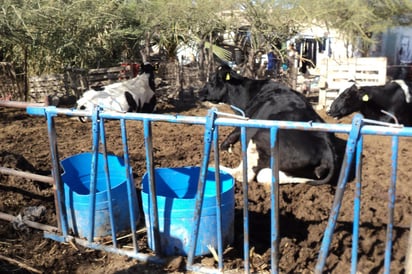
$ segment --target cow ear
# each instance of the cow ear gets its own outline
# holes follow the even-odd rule
[[[369,99],[370,99],[368,94],[365,93],[362,97],[362,101],[365,102],[369,101]]]
[[[225,80],[228,81],[230,80],[230,74],[229,71],[226,75],[226,76]]]

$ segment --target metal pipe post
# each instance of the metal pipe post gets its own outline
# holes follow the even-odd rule
[[[218,269],[223,272],[223,252],[222,221],[222,215],[221,208],[222,204],[221,197],[221,184],[219,164],[220,163],[219,154],[219,144],[218,140],[219,140],[218,128],[217,126],[213,133],[214,133],[213,139],[214,149],[215,174],[216,190],[216,216],[217,232],[217,236],[218,262]]]
[[[116,228],[113,208],[112,191],[111,184],[110,173],[107,156],[107,146],[105,130],[104,124],[104,120],[102,117],[99,124],[100,126],[100,138],[102,145],[104,164],[104,170],[106,178],[106,182],[107,196],[109,212],[110,221],[112,236],[113,246],[117,248]]]
[[[98,164],[99,142],[99,133],[100,129],[99,124],[99,107],[95,107],[93,111],[92,118],[92,151],[91,168],[90,181],[89,192],[90,196],[89,201],[89,230],[88,241],[92,243],[94,236],[95,219],[96,197],[96,190],[97,172]]]
[[[130,224],[132,236],[133,244],[135,252],[139,251],[138,250],[137,237],[136,233],[137,229],[136,224],[136,220],[138,220],[137,208],[138,208],[136,189],[133,178],[132,171],[130,164],[128,148],[127,134],[126,127],[126,123],[125,119],[120,119],[121,127],[123,147],[124,158],[125,168],[127,179],[127,189],[129,200],[128,198],[129,204],[129,210]]]
[[[271,161],[270,166],[272,171],[271,190],[271,270],[273,274],[278,273],[279,269],[279,205],[279,153],[278,130],[277,126],[270,129],[271,146],[270,144],[271,154]]]
[[[144,130],[144,134],[146,157],[146,165],[149,187],[149,209],[150,211],[149,218],[154,218],[150,220],[150,228],[148,232],[151,238],[154,242],[154,250],[156,254],[162,254],[160,239],[160,234],[158,212],[158,208],[156,191],[155,172],[153,162],[153,154],[152,133],[151,124],[150,120],[146,119],[143,122]]]
[[[347,143],[345,154],[341,170],[338,181],[336,192],[327,226],[325,231],[321,246],[320,252],[316,266],[315,271],[316,274],[321,274],[325,265],[330,246],[340,209],[350,169],[357,141],[359,139],[361,128],[363,124],[362,120],[363,116],[359,114],[356,114],[352,121],[352,126]]]
[[[64,189],[60,173],[60,165],[58,152],[57,141],[57,137],[54,118],[55,115],[49,112],[50,108],[46,108],[48,109],[43,109],[47,120],[48,136],[51,155],[52,167],[52,175],[54,179],[55,185],[54,192],[57,221],[59,230],[60,230],[65,238],[68,234],[67,209],[65,203]]]
[[[35,181],[37,181],[47,183],[52,185],[54,184],[54,180],[53,177],[35,174],[28,172],[16,170],[9,168],[4,167],[0,167],[0,173],[10,175],[17,176],[29,179]]]
[[[386,236],[385,254],[384,265],[384,274],[389,274],[390,272],[391,256],[392,252],[393,234],[394,211],[396,196],[396,190],[397,170],[398,154],[399,136],[392,136],[392,155],[391,159],[392,165],[391,179],[388,193],[389,197],[388,210],[388,222]]]
[[[206,120],[204,138],[204,145],[203,156],[200,171],[196,196],[195,207],[192,225],[192,231],[190,239],[188,257],[188,266],[193,265],[197,242],[200,223],[200,219],[204,196],[206,176],[208,169],[212,141],[214,136],[213,133],[215,125],[216,113],[216,109],[213,108],[208,111],[208,115]]]
[[[361,134],[357,143],[356,154],[356,177],[354,203],[354,219],[353,224],[352,247],[351,270],[351,274],[356,274],[357,270],[358,253],[359,231],[360,218],[361,200],[361,189],[362,167],[362,161],[363,141],[363,137]]]
[[[249,251],[250,247],[249,242],[250,241],[249,236],[249,221],[248,202],[249,204],[248,195],[248,169],[247,148],[248,144],[247,143],[247,132],[246,127],[241,127],[241,144],[242,150],[243,172],[243,180],[242,184],[243,194],[243,217],[244,239],[244,263],[245,273],[250,273],[250,256]]]

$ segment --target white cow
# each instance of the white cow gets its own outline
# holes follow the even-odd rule
[[[104,109],[122,112],[137,112],[150,113],[154,111],[156,103],[154,76],[154,69],[152,65],[148,63],[146,63],[141,66],[139,75],[134,78],[105,86],[98,90],[91,89],[86,91],[79,100],[77,100],[76,108],[80,110],[92,110],[95,105],[98,105]]]

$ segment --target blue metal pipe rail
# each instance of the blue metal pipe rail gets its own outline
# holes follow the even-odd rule
[[[246,149],[246,129],[250,127],[270,129],[271,143],[271,167],[273,172],[271,187],[271,261],[271,273],[278,273],[279,251],[279,216],[278,153],[279,149],[277,139],[279,129],[290,129],[310,131],[320,131],[336,133],[345,133],[349,135],[344,159],[328,224],[323,238],[315,273],[322,273],[325,264],[347,181],[349,168],[354,160],[356,164],[356,188],[354,206],[354,214],[352,262],[351,273],[356,273],[358,240],[359,232],[359,217],[361,198],[361,162],[363,135],[378,135],[393,136],[392,152],[392,173],[390,191],[389,218],[387,232],[384,273],[389,273],[392,244],[393,209],[395,201],[395,196],[398,142],[399,137],[412,137],[412,128],[399,126],[391,124],[379,123],[365,119],[360,115],[355,116],[351,125],[283,121],[251,120],[241,117],[219,113],[216,109],[210,109],[206,117],[153,114],[125,113],[118,113],[101,111],[97,108],[91,113],[83,111],[50,107],[28,107],[27,112],[32,115],[46,116],[52,157],[53,175],[56,186],[56,206],[59,228],[59,233],[44,232],[46,237],[59,241],[74,240],[83,246],[129,256],[145,262],[164,263],[159,242],[159,228],[155,187],[151,130],[151,123],[159,121],[164,122],[187,124],[196,124],[205,126],[203,155],[196,199],[196,206],[193,218],[194,223],[187,266],[188,270],[203,272],[223,272],[223,253],[221,229],[221,222],[222,218],[219,205],[217,210],[218,237],[219,241],[218,250],[219,261],[217,270],[194,264],[194,258],[199,226],[199,220],[202,207],[205,175],[209,162],[211,149],[213,148],[216,167],[216,186],[218,191],[220,181],[218,167],[219,160],[218,131],[219,126],[241,127],[241,142],[243,165],[247,167]],[[106,155],[104,120],[120,120],[125,161],[128,172],[128,187],[130,218],[135,217],[136,199],[133,194],[133,183],[128,155],[125,120],[135,120],[143,122],[146,154],[146,164],[150,186],[150,197],[152,201],[150,210],[154,218],[152,227],[155,241],[154,250],[157,255],[153,256],[141,253],[137,248],[136,227],[131,223],[134,247],[134,251],[126,251],[118,247],[113,221],[111,224],[112,228],[113,247],[93,242],[93,218],[90,219],[91,227],[87,241],[68,235],[68,227],[63,188],[59,172],[59,162],[54,119],[56,115],[79,116],[92,117],[93,129],[93,151],[97,153],[99,140],[103,145],[103,154]],[[243,221],[244,227],[244,273],[250,273],[249,246],[249,230],[247,168],[244,167],[242,185],[244,196]],[[93,215],[95,198],[91,197],[90,215]],[[216,200],[218,205],[222,204],[218,194]],[[107,165],[105,167],[106,177],[109,178]],[[92,187],[96,177],[92,174]],[[111,219],[113,220],[112,208],[110,209]],[[110,186],[110,182],[107,178],[107,185]],[[96,166],[93,162],[92,169]]]

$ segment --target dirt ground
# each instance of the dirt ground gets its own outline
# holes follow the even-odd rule
[[[186,257],[174,257],[165,265],[148,265],[126,257],[89,249],[44,238],[41,230],[34,229],[18,230],[9,222],[0,220],[0,272],[23,273],[184,273]],[[313,273],[336,187],[329,185],[314,186],[292,184],[280,186],[280,273]],[[364,141],[362,198],[358,273],[383,273],[385,242],[388,212],[388,187],[390,180],[391,137],[366,136]],[[0,108],[0,166],[8,167],[43,175],[50,175],[51,162],[45,117],[28,116],[24,110]],[[183,125],[158,122],[153,125],[154,162],[156,167],[174,167],[201,164],[203,140],[203,127],[195,125]],[[403,273],[411,215],[411,193],[409,184],[412,180],[412,167],[409,161],[412,151],[412,139],[400,138],[399,159],[391,269],[391,273]],[[40,219],[41,223],[56,226],[53,189],[50,185],[19,177],[0,174],[0,211],[15,216],[30,206],[45,206],[46,214]],[[255,183],[249,185],[251,269],[255,273],[266,273],[270,271],[270,196],[263,186]],[[349,183],[345,195],[326,266],[325,273],[350,273],[354,183]],[[56,118],[59,154],[61,159],[91,149],[91,124],[61,116]],[[231,272],[242,272],[243,262],[243,230],[242,215],[243,197],[241,186],[237,183],[235,193],[236,204],[234,241],[224,258],[225,269]],[[141,122],[128,121],[127,126],[130,158],[137,190],[140,190],[142,176],[145,172],[145,155]],[[159,103],[159,113],[198,116],[206,116],[208,107],[189,100]],[[110,151],[118,155],[122,154],[119,122],[109,120],[106,124],[107,140]],[[221,152],[221,160],[224,165],[235,166],[239,161],[239,155]],[[146,245],[146,234],[139,235],[139,245],[143,251],[150,252]],[[210,255],[195,259],[206,266],[214,263]],[[231,128],[222,128],[219,136],[223,139],[230,132]],[[324,111],[318,111],[329,123],[338,123],[325,115]],[[348,117],[340,123],[350,123],[352,117]],[[226,106],[218,106],[223,111],[231,112]]]

